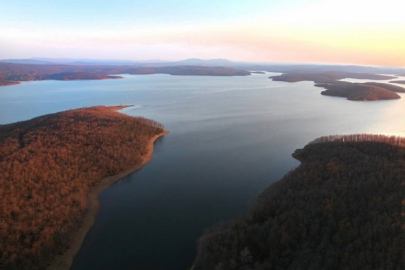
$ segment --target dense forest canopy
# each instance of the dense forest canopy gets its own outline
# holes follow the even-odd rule
[[[42,269],[54,256],[68,247],[71,234],[80,224],[86,208],[86,198],[91,186],[104,178],[138,165],[144,161],[144,155],[152,137],[163,132],[163,125],[148,119],[131,117],[114,111],[123,107],[101,107],[101,106],[74,110],[42,116],[31,120],[7,125],[0,125],[0,268],[27,269]]]
[[[313,141],[302,149],[296,151],[293,155],[303,163],[279,181],[273,184],[259,196],[257,205],[244,217],[230,222],[220,224],[208,230],[199,241],[198,254],[195,261],[195,270],[204,269],[324,269],[405,269],[405,188],[405,139],[393,136],[359,134],[343,136],[326,136]]]

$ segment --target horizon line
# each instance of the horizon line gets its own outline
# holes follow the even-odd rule
[[[236,64],[248,64],[271,65],[320,65],[353,66],[369,67],[382,68],[405,68],[405,66],[393,66],[371,65],[348,63],[342,63],[320,62],[299,62],[285,61],[281,62],[251,61],[243,61],[235,60],[224,58],[207,58],[207,59],[195,57],[175,60],[150,59],[142,60],[125,59],[105,58],[74,58],[52,57],[40,57],[35,56],[28,58],[6,58],[0,59],[0,62],[14,61],[18,61],[31,60],[40,62],[41,61],[71,61],[75,62],[82,61],[88,61],[101,62],[105,61],[112,62],[116,61],[119,62],[147,63],[148,64],[159,63],[159,62],[163,63],[180,62],[193,60],[198,61],[225,61],[230,62]],[[55,63],[49,63],[52,64],[58,64],[57,62]],[[13,63],[16,64],[24,64],[22,63]]]

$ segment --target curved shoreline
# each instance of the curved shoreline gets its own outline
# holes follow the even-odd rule
[[[100,208],[100,204],[98,198],[99,194],[112,184],[125,177],[146,165],[151,159],[153,155],[154,143],[157,139],[169,133],[168,129],[163,131],[163,132],[152,137],[147,146],[147,152],[141,163],[118,174],[104,178],[92,187],[87,197],[87,210],[80,227],[72,236],[72,243],[66,252],[56,258],[47,268],[49,270],[67,270],[70,268],[74,258],[81,246],[87,233],[93,225],[97,214]]]

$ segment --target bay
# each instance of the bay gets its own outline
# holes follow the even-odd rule
[[[122,112],[130,115],[147,117],[163,123],[170,133],[155,143],[154,157],[145,167],[111,186],[100,195],[101,209],[79,252],[73,262],[72,269],[189,269],[196,252],[196,241],[206,228],[221,220],[225,220],[243,215],[254,203],[260,192],[300,164],[290,156],[295,149],[322,135],[362,133],[405,135],[405,102],[404,95],[398,100],[371,102],[354,102],[339,98],[320,95],[321,88],[314,87],[312,82],[287,83],[271,81],[268,76],[277,74],[267,73],[241,77],[210,77],[155,75],[124,75],[125,79],[96,81],[45,81],[29,82],[0,88],[0,124],[5,124],[63,110],[99,105],[135,104],[135,107],[126,108]]]

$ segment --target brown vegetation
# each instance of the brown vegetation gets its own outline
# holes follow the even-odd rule
[[[111,76],[86,72],[77,72],[73,73],[59,73],[48,75],[41,77],[45,80],[94,80],[113,79],[119,79],[124,77],[118,76]]]
[[[302,163],[299,167],[271,186],[261,194],[257,204],[247,216],[228,223],[222,223],[207,231],[200,240],[194,270],[205,269],[263,269],[405,269],[405,207],[405,191],[404,187],[405,179],[405,139],[393,136],[359,134],[361,135],[328,136],[317,139],[294,154]]]
[[[397,77],[383,75],[363,73],[340,72],[334,71],[329,72],[321,73],[286,73],[281,75],[269,77],[274,81],[294,82],[305,81],[312,81],[315,83],[332,83],[338,80],[348,78],[359,79],[382,80],[394,79]]]
[[[322,87],[328,90],[326,90],[321,92],[322,95],[345,97],[349,100],[358,101],[369,101],[384,100],[397,99],[402,98],[391,90],[401,91],[405,90],[401,87],[380,83],[357,83],[343,82],[339,81],[339,82],[330,83],[326,84],[317,84],[314,86]]]
[[[374,86],[375,86],[386,89],[387,90],[394,92],[401,93],[405,93],[405,88],[398,86],[387,83],[386,83],[368,82],[363,84]]]
[[[252,71],[249,73],[256,74],[266,74],[266,72],[260,71]]]
[[[383,75],[363,73],[336,72],[314,73],[287,73],[277,76],[269,77],[274,81],[296,82],[303,81],[313,81],[316,86],[324,88],[328,90],[321,92],[322,95],[345,97],[349,100],[362,101],[388,100],[402,98],[393,92],[405,93],[405,89],[401,87],[384,83],[369,82],[365,83],[354,83],[338,81],[345,78],[363,79],[384,80],[396,78],[395,77]]]
[[[13,124],[0,126],[0,208],[0,268],[27,269],[42,269],[53,257],[66,249],[71,244],[71,235],[79,226],[86,209],[89,190],[93,185],[105,177],[110,176],[141,163],[147,153],[147,146],[151,138],[163,132],[163,126],[152,120],[127,116],[114,111],[115,107],[93,107],[52,114]]]
[[[0,81],[0,86],[4,86],[13,85],[20,84],[20,82],[16,81]]]
[[[405,138],[397,136],[390,136],[374,134],[350,134],[348,135],[335,135],[323,136],[316,139],[310,142],[309,144],[316,144],[336,142],[375,142],[387,144],[394,146],[403,147],[405,148]]]
[[[390,81],[390,83],[404,84],[405,84],[405,81],[403,80],[393,80],[395,81]]]
[[[60,65],[39,65],[4,63],[0,63],[0,81],[22,81],[45,80],[73,80],[108,79],[121,78],[118,76],[109,76],[112,74],[158,74],[181,75],[208,76],[242,76],[251,75],[248,71],[231,68],[223,67],[193,66],[178,66],[156,67],[122,66],[104,66]]]

